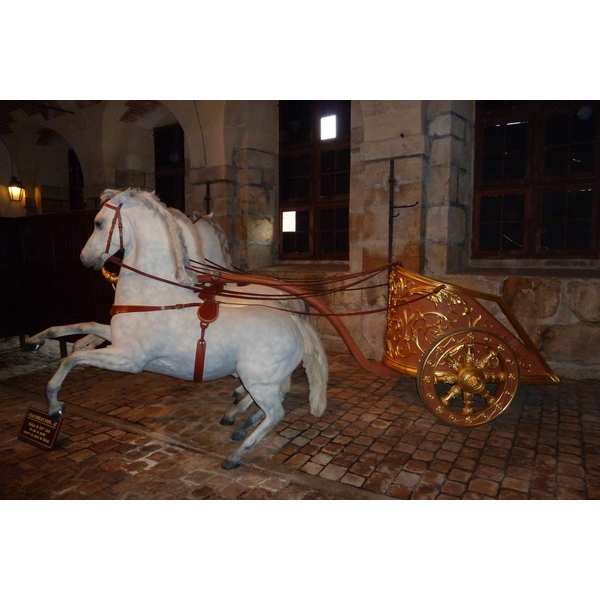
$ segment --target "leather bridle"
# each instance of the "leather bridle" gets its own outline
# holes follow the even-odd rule
[[[123,225],[121,213],[122,203],[116,206],[106,203],[102,206],[115,210],[115,214],[112,221],[107,240],[105,251],[99,256],[103,262],[107,262],[112,257],[109,251],[116,224],[118,224],[119,234],[119,242],[120,246],[119,251],[124,251],[123,234]],[[104,258],[105,254],[107,258]]]

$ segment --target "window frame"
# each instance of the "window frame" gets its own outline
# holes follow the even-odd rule
[[[511,106],[509,100],[506,107],[488,111],[484,108],[487,101],[476,101],[475,131],[474,193],[471,255],[473,259],[537,259],[598,258],[600,249],[598,220],[600,201],[600,101],[517,101],[522,103]],[[591,106],[595,120],[595,139],[593,143],[594,161],[592,170],[581,173],[545,174],[544,160],[546,124],[548,119],[568,114],[583,106]],[[564,192],[592,188],[590,239],[590,247],[585,249],[567,248],[542,248],[542,206],[544,194],[552,192]],[[525,120],[531,125],[525,146],[526,159],[524,176],[519,178],[487,180],[483,178],[484,132],[486,127],[518,122]],[[481,237],[482,197],[520,193],[525,194],[523,221],[524,232],[522,248],[518,250],[499,249],[483,250]],[[571,139],[569,149],[574,145]],[[564,220],[565,224],[573,221]]]
[[[308,139],[298,141],[286,142],[286,131],[283,116],[284,103],[289,101],[280,101],[279,110],[279,168],[278,255],[280,260],[287,261],[301,260],[308,261],[331,260],[349,260],[349,240],[347,251],[322,251],[321,236],[323,227],[322,218],[322,211],[328,209],[347,209],[349,221],[350,165],[350,112],[351,106],[350,101],[332,101],[313,100],[292,102],[309,102],[308,118],[309,124]],[[321,197],[323,169],[322,156],[329,151],[348,153],[347,164],[348,179],[347,184],[347,193],[335,193],[331,196]],[[284,246],[284,233],[282,229],[282,213],[288,211],[309,212],[308,251],[302,252],[286,252]],[[284,198],[287,177],[285,172],[286,160],[297,158],[304,156],[309,157],[308,178],[308,197]],[[330,139],[320,140],[320,117],[330,116],[331,112],[326,110],[327,103],[348,103],[334,113],[338,116],[343,114],[347,121],[346,133]],[[345,228],[333,229],[342,233],[346,231],[349,238],[349,222]],[[331,173],[346,173],[346,170],[335,171]],[[336,161],[339,156],[334,155]]]

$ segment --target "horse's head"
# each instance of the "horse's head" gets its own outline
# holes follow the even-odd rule
[[[107,259],[119,251],[124,249],[128,242],[128,231],[123,226],[122,209],[131,202],[131,188],[123,192],[115,190],[105,190],[101,196],[103,206],[96,216],[94,222],[94,230],[81,252],[80,258],[84,266],[98,270],[103,267]]]

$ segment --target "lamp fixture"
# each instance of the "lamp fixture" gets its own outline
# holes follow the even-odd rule
[[[18,202],[25,205],[25,190],[21,182],[13,175],[8,185],[8,189],[9,197],[11,202]]]
[[[9,147],[4,140],[0,138],[4,144],[6,148],[9,153],[11,164],[11,179],[8,185],[9,200],[12,202],[19,202],[20,204],[25,205],[26,201],[25,189],[22,183],[15,177],[14,172],[14,163],[12,154]]]

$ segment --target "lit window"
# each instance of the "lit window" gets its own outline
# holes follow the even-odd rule
[[[282,232],[296,232],[296,211],[286,211],[282,213]]]
[[[321,118],[321,133],[320,140],[334,139],[336,136],[336,118],[335,114],[330,116],[324,117]]]

